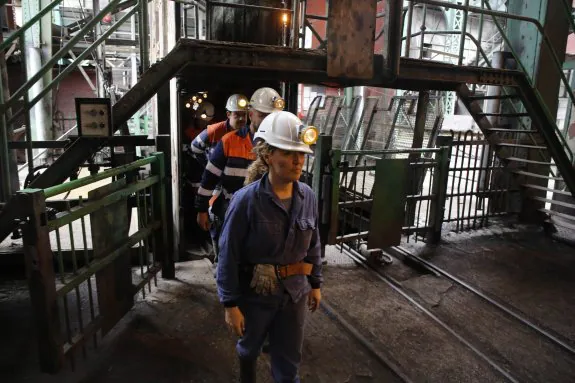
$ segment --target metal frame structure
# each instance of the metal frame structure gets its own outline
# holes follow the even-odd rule
[[[149,157],[96,175],[44,189],[24,189],[17,195],[26,219],[22,221],[23,236],[30,293],[38,335],[40,363],[43,371],[55,373],[62,368],[66,356],[74,367],[75,355],[80,348],[86,354],[88,344],[92,338],[95,348],[98,343],[98,333],[105,335],[133,304],[133,296],[140,292],[145,298],[146,288],[150,291],[152,280],[157,285],[156,274],[161,270],[164,278],[174,278],[174,261],[166,250],[168,246],[165,183],[165,167],[163,153],[157,153]],[[90,250],[86,217],[89,215],[92,228],[99,222],[104,224],[109,209],[128,208],[127,198],[136,194],[137,231],[131,235],[121,236],[111,243],[109,238],[99,238],[103,234],[92,231],[92,242],[102,240],[96,252],[96,245]],[[87,201],[79,200],[79,204],[73,207],[67,201],[66,210],[51,215],[46,205],[46,199],[104,180],[108,180],[123,175],[134,180],[126,182],[117,181],[106,186],[107,192]],[[151,166],[151,174],[142,180],[129,175],[144,166]],[[139,261],[137,271],[130,266],[130,249],[136,246]],[[69,245],[69,260],[64,257],[64,237]],[[88,311],[83,307],[82,302],[88,302]],[[79,231],[81,239],[75,238]],[[99,287],[96,292],[93,282]]]

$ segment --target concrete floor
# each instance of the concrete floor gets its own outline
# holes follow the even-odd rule
[[[575,382],[575,356],[559,347],[446,278],[419,272],[398,261],[382,269],[400,282],[400,286],[412,299],[448,325],[463,341],[438,324],[376,276],[357,266],[334,248],[328,248],[324,299],[385,357],[397,365],[414,382]],[[0,354],[0,382],[82,382],[86,383],[145,382],[233,382],[237,369],[234,351],[234,337],[224,328],[222,307],[216,302],[214,281],[207,260],[178,263],[177,281],[160,281],[158,288],[144,300],[140,298],[132,311],[101,344],[97,351],[88,350],[88,359],[84,363],[81,353],[76,358],[76,372],[68,370],[55,378],[37,372],[26,289],[22,282],[0,282],[0,338],[3,344]],[[575,320],[572,314],[575,304],[575,248],[555,242],[535,229],[523,227],[519,230],[497,228],[477,231],[472,234],[446,235],[444,243],[436,247],[408,243],[405,248],[418,253],[472,285],[510,305],[575,348]],[[326,310],[308,316],[302,375],[303,382],[395,382],[400,380],[351,335]],[[266,356],[259,359],[259,382],[270,382],[268,361]]]

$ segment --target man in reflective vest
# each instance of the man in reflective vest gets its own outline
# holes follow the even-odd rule
[[[212,196],[217,187],[221,186],[221,193],[212,201],[211,210],[215,226],[211,233],[214,240],[216,257],[217,260],[217,238],[229,201],[234,193],[243,187],[248,167],[255,158],[252,143],[253,137],[263,119],[272,112],[284,110],[285,103],[277,91],[271,88],[265,87],[255,91],[250,100],[249,109],[250,124],[223,136],[221,140],[215,147],[209,157],[196,198],[197,218],[198,225],[205,230],[209,230],[211,225],[208,212]]]
[[[236,130],[242,127],[246,122],[246,114],[248,110],[248,106],[249,102],[246,96],[239,94],[233,94],[228,99],[226,103],[227,119],[215,124],[207,125],[209,126],[193,139],[191,146],[191,150],[193,155],[196,159],[204,168],[207,164],[209,156],[223,136],[228,133]]]

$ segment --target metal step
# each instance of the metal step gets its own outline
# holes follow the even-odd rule
[[[524,158],[510,157],[509,157],[505,160],[518,162],[525,163],[541,165],[546,165],[553,166],[553,164],[548,162],[539,161],[523,159]]]
[[[575,204],[573,204],[561,201],[558,201],[546,198],[536,196],[532,196],[531,199],[536,200],[542,202],[551,203],[552,205],[556,205],[568,208],[575,210]]]
[[[547,150],[547,147],[543,146],[526,145],[520,144],[502,143],[497,144],[500,146],[507,147],[513,147],[527,149],[534,149]]]
[[[547,209],[539,209],[539,211],[550,215],[552,216],[556,216],[567,220],[574,221],[575,223],[575,216],[567,215],[569,214],[562,213]]]
[[[556,189],[554,189],[538,185],[528,184],[521,185],[527,188],[540,190],[545,191],[547,191],[563,195],[569,196],[573,195],[570,192]]]
[[[485,129],[491,132],[495,132],[514,133],[531,134],[535,134],[540,133],[536,130],[514,129],[496,128],[495,128],[491,128],[489,129]]]
[[[477,113],[475,114],[479,116],[490,117],[499,117],[506,118],[525,117],[530,117],[530,113]]]
[[[518,95],[514,94],[512,95],[493,95],[489,96],[485,95],[477,95],[467,96],[466,98],[470,100],[476,101],[477,100],[503,100],[514,99],[518,99],[521,97]]]
[[[520,175],[536,178],[552,180],[559,181],[563,181],[563,178],[559,177],[547,176],[535,173],[533,173],[521,170],[518,170],[513,172],[514,173]]]

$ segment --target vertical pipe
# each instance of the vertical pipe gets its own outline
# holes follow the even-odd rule
[[[200,35],[199,30],[200,26],[199,19],[199,11],[198,4],[195,4],[194,7],[194,13],[195,31],[195,39],[200,39]]]
[[[206,40],[211,40],[212,28],[211,20],[212,16],[212,7],[211,2],[210,0],[206,0],[205,14],[206,22]]]
[[[463,59],[465,46],[466,32],[468,19],[469,7],[469,0],[465,0],[465,5],[466,9],[465,9],[463,17],[461,33],[460,40],[460,44],[459,49],[460,47],[458,64],[460,67],[463,63]]]
[[[138,81],[138,66],[136,52],[132,52],[130,55],[131,65],[131,76],[130,87],[135,86]],[[130,17],[130,36],[132,40],[136,40],[136,16],[135,14]],[[134,134],[140,134],[140,116],[139,111],[133,114],[133,123],[135,128]],[[143,57],[142,48],[142,41],[141,37],[143,33],[142,23],[140,18],[139,28],[140,42],[140,57]],[[145,2],[147,0],[140,0],[141,2]],[[143,71],[143,64],[142,69]]]
[[[149,58],[148,35],[149,18],[148,15],[148,4],[147,0],[140,0],[139,4],[140,10],[139,9],[140,35],[140,55],[141,69],[142,73],[146,71],[149,67]]]
[[[408,11],[408,17],[406,30],[406,34],[405,57],[409,58],[410,54],[411,37],[411,33],[413,14],[414,5],[413,1],[410,1]]]
[[[103,66],[104,64],[103,60],[104,54],[103,46],[101,43],[96,49],[96,65],[97,81],[98,97],[105,97],[104,80]],[[101,24],[99,21],[94,28],[94,40],[98,39],[102,35],[101,28]],[[100,0],[93,0],[93,14],[96,15],[101,11]]]
[[[6,123],[6,114],[4,111],[0,116],[0,173],[2,177],[1,182],[2,191],[1,195],[4,201],[8,201],[12,193],[11,187],[10,168],[10,152],[8,148],[8,127]],[[0,79],[0,105],[4,105],[4,94],[3,83]]]
[[[27,146],[26,150],[28,170],[29,174],[32,174],[34,170],[34,160],[32,144],[32,126],[31,117],[32,109],[29,108],[29,93],[25,91],[24,96],[24,110],[28,109],[25,113],[26,135],[26,140]],[[22,64],[25,71],[26,65],[27,58],[25,54],[21,56]],[[25,48],[25,37],[23,34],[20,39],[20,46]]]
[[[292,11],[293,9],[292,18],[292,27],[290,44],[292,48],[299,48],[299,42],[300,26],[299,21],[300,23],[300,4],[301,6],[300,0],[292,0],[293,4]]]
[[[478,41],[476,57],[475,66],[479,66],[480,56],[480,52],[482,48],[483,26],[484,28],[484,15],[482,12],[480,15],[478,34],[477,42]],[[484,1],[486,0],[481,0],[481,7],[483,10],[484,6]]]
[[[302,1],[301,12],[302,12],[300,25],[302,26],[302,41],[301,48],[306,48],[306,29],[307,29],[306,25],[307,5],[307,0],[300,0]]]
[[[420,54],[418,58],[423,59],[424,44],[426,25],[427,7],[427,3],[423,5],[423,10],[422,23],[420,27],[421,32],[420,39]]]

